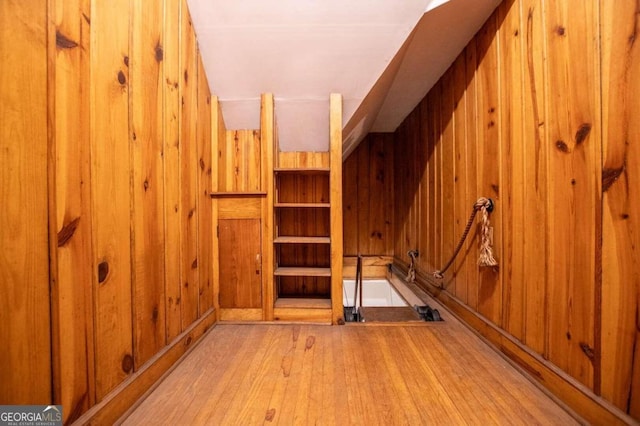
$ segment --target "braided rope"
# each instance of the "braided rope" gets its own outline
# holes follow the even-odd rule
[[[461,249],[466,239],[474,221],[476,215],[478,211],[482,212],[481,248],[478,263],[479,266],[496,266],[497,262],[493,255],[490,236],[490,225],[488,208],[492,204],[488,198],[480,197],[474,205],[473,209],[461,238],[451,258],[443,268],[432,273],[434,278],[439,280],[444,279],[444,274],[453,262]],[[413,258],[412,263],[413,266]]]

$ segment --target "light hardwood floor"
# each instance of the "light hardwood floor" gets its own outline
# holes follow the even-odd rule
[[[444,424],[576,424],[575,420],[463,326],[448,315],[444,315],[446,322],[415,325],[358,325],[336,326],[306,325],[248,325],[218,324],[169,376],[123,422],[127,425],[156,424],[186,425],[329,424],[345,425]]]

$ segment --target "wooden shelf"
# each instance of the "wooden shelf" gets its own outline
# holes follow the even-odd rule
[[[320,237],[298,236],[279,236],[274,239],[274,243],[279,244],[294,244],[298,243],[303,244],[307,243],[308,244],[330,244],[330,237]]]
[[[298,276],[321,277],[331,277],[331,268],[311,267],[278,267],[274,272],[274,276]]]
[[[314,309],[331,309],[331,299],[319,298],[292,298],[280,297],[275,302],[275,308],[291,308]]]
[[[326,174],[330,172],[330,168],[274,168],[274,173],[288,173],[309,174]]]
[[[231,197],[266,197],[267,193],[262,191],[246,192],[236,192],[227,191],[223,192],[216,192],[210,193],[210,198]]]
[[[274,203],[274,207],[279,208],[330,208],[330,203]]]

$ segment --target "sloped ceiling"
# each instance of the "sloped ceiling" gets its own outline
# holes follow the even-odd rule
[[[326,150],[328,146],[328,98],[330,93],[342,93],[346,149],[352,148],[370,130],[393,131],[433,85],[497,5],[498,0],[188,0],[204,64],[213,93],[219,97],[227,129],[255,129],[259,127],[260,93],[271,92],[275,95],[280,147],[284,150]]]

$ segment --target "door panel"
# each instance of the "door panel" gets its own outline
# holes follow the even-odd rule
[[[257,219],[224,219],[219,221],[219,248],[220,270],[220,293],[219,300],[221,308],[261,308],[262,304],[261,286],[262,282],[261,253],[261,221]]]

